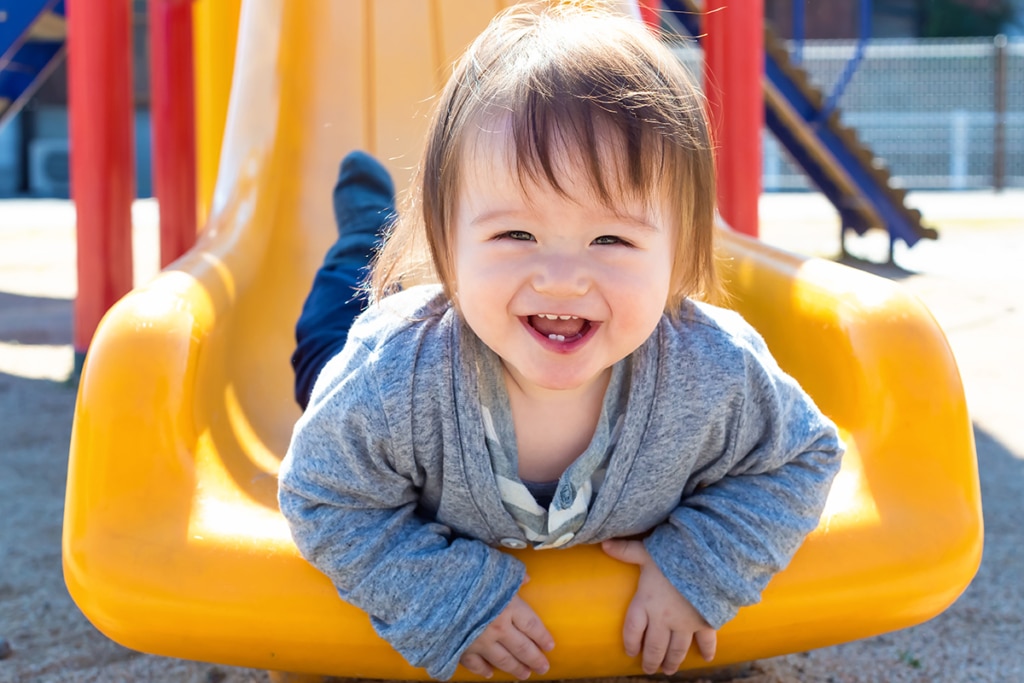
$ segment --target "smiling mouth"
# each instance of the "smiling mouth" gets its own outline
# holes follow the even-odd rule
[[[591,328],[591,321],[577,316],[561,314],[542,314],[527,316],[527,322],[536,332],[552,341],[563,343],[570,343],[583,338]]]

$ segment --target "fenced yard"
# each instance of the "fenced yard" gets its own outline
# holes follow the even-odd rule
[[[970,39],[877,39],[867,42],[863,57],[836,102],[843,122],[857,130],[859,137],[890,167],[896,184],[915,190],[1024,188],[1024,38]],[[857,50],[857,41],[829,40],[790,44],[790,51],[827,97],[832,94]],[[766,129],[763,150],[763,186],[766,191],[811,189],[810,182]],[[700,51],[683,48],[677,52],[695,73],[700,73]]]

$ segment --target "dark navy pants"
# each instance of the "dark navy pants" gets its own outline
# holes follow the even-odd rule
[[[333,192],[333,205],[339,238],[328,251],[316,275],[295,328],[296,348],[291,359],[295,377],[294,396],[304,410],[315,382],[323,367],[344,345],[353,320],[365,307],[368,299],[363,284],[368,273],[369,262],[385,229],[395,218],[394,185],[386,169],[370,155],[356,151],[346,156],[340,165],[339,176]]]

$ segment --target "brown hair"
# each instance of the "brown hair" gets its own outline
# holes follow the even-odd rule
[[[674,312],[685,297],[712,299],[720,293],[714,265],[715,180],[713,154],[703,98],[677,57],[640,23],[607,10],[600,2],[564,1],[518,4],[498,15],[458,60],[434,110],[424,154],[399,219],[375,261],[370,285],[377,300],[415,280],[440,280],[450,299],[454,293],[454,255],[450,235],[468,144],[484,123],[500,119],[509,135],[509,156],[522,184],[545,182],[564,195],[557,155],[566,152],[588,174],[593,195],[610,208],[623,196],[649,202],[666,200],[676,223],[676,249],[667,311]],[[617,172],[609,173],[606,154],[615,154]]]

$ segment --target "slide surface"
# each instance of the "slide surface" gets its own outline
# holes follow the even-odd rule
[[[418,152],[430,99],[450,61],[502,4],[477,0],[367,0],[363,2],[260,0],[243,8],[235,80],[212,216],[196,247],[152,281],[113,306],[94,337],[82,374],[71,445],[63,544],[65,581],[77,605],[102,632],[128,647],[162,655],[278,670],[356,677],[424,679],[376,636],[366,615],[339,600],[329,581],[300,558],[276,505],[276,473],[299,411],[292,401],[290,364],[293,325],[320,259],[333,237],[330,192],[339,161],[348,149],[363,148],[386,160],[400,185],[405,185]],[[829,645],[917,624],[941,612],[961,593],[976,572],[982,549],[981,505],[971,425],[956,364],[943,335],[922,304],[896,284],[829,262],[799,259],[723,230],[726,270],[737,308],[763,333],[779,362],[803,384],[841,428],[850,448],[822,520],[789,567],[771,582],[761,604],[745,609],[721,631],[718,666]],[[522,590],[558,641],[548,679],[640,674],[640,662],[625,655],[621,642],[622,619],[636,582],[636,571],[586,547],[563,551],[519,553],[533,580]],[[685,666],[703,664],[692,655]]]

